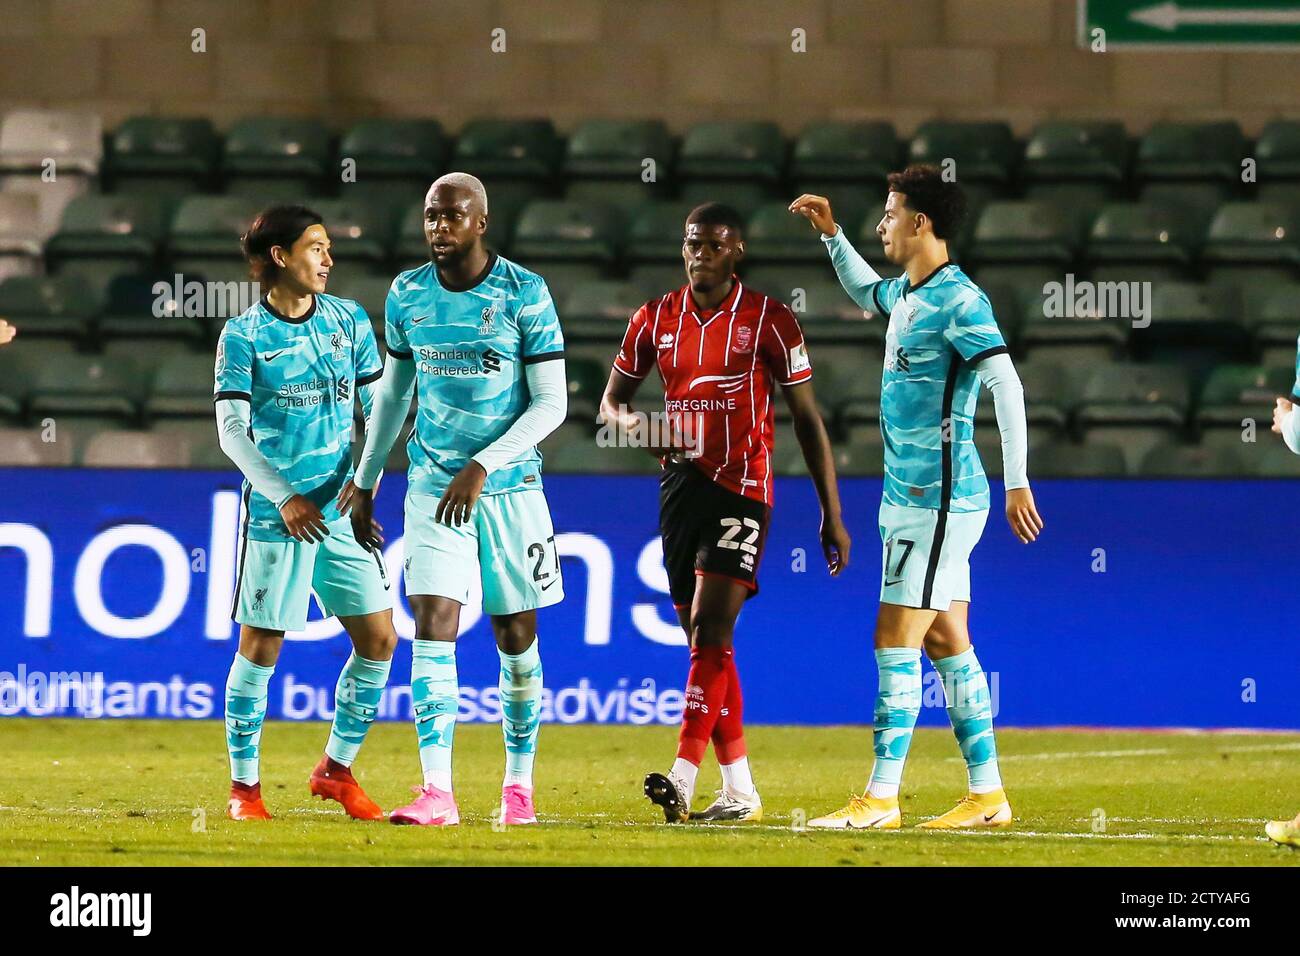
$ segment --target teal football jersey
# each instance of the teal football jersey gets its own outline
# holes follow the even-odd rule
[[[380,378],[382,368],[371,323],[362,306],[351,300],[320,294],[303,318],[289,319],[274,311],[265,298],[225,323],[216,350],[215,399],[239,399],[250,402],[251,437],[259,451],[296,491],[314,502],[328,522],[339,517],[334,501],[353,469],[351,448],[356,390]],[[286,540],[290,538],[275,503],[255,492],[245,480],[246,535],[253,540]]]
[[[409,490],[438,496],[472,457],[504,434],[529,404],[525,367],[531,363],[563,358],[564,345],[558,317],[545,282],[539,275],[493,253],[482,275],[469,289],[445,289],[432,263],[401,273],[393,282],[386,303],[386,345],[392,356],[416,362],[417,413],[415,426],[408,440]],[[541,454],[534,447],[487,477],[482,494],[496,494],[541,487]]]
[[[980,383],[974,367],[986,357],[1008,351],[986,295],[951,261],[912,288],[906,275],[873,284],[870,295],[878,313],[889,318],[881,395],[881,425],[885,446],[884,501],[896,505],[965,512],[989,508],[989,487],[974,441],[974,418]]]

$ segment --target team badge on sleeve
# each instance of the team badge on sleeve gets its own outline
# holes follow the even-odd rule
[[[792,376],[810,368],[810,362],[805,344],[801,342],[788,350],[788,358],[790,373]]]

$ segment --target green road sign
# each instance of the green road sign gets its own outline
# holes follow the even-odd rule
[[[1294,48],[1300,45],[1300,0],[1078,0],[1079,45],[1086,48],[1094,48],[1098,30],[1104,31],[1105,48],[1267,48]]]

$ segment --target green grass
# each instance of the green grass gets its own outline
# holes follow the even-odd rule
[[[666,768],[674,752],[675,729],[658,727],[544,726],[538,763],[537,802],[542,825],[498,833],[489,820],[498,796],[503,750],[497,727],[465,724],[456,731],[456,770],[462,826],[445,831],[350,822],[336,805],[309,800],[304,783],[328,732],[324,724],[269,723],[263,737],[263,788],[274,822],[235,824],[224,817],[227,775],[222,728],[218,722],[39,720],[0,720],[0,865],[516,864],[787,865],[1300,865],[1300,853],[1272,846],[1262,835],[1263,821],[1300,811],[1300,735],[1190,735],[1000,730],[997,738],[1017,822],[1006,832],[939,833],[916,830],[911,825],[948,809],[964,791],[964,770],[950,732],[926,729],[916,733],[902,797],[905,829],[895,832],[800,832],[790,825],[800,811],[810,817],[839,807],[869,769],[869,729],[754,727],[747,734],[767,817],[761,824],[667,826],[640,793],[645,771]],[[411,726],[385,723],[373,729],[356,771],[371,796],[387,809],[404,802],[419,773]],[[708,763],[701,772],[701,807],[718,778]]]

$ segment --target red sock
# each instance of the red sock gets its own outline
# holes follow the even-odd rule
[[[692,649],[686,694],[686,702],[680,734],[677,756],[699,766],[719,718],[727,692],[729,670],[728,665],[732,652],[730,648],[708,646]]]
[[[727,692],[717,721],[712,734],[715,753],[719,764],[728,765],[747,755],[743,732],[743,699],[738,673],[733,655],[728,655],[726,660],[727,676]]]

